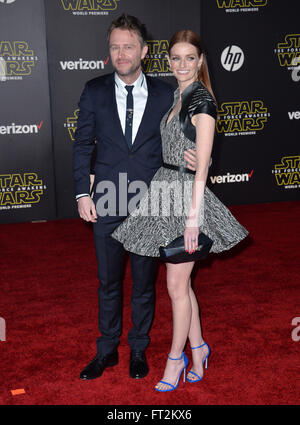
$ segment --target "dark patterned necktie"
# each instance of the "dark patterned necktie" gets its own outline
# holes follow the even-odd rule
[[[129,148],[131,149],[132,145],[132,134],[133,114],[133,98],[132,91],[134,87],[135,86],[130,86],[126,85],[125,87],[128,93],[127,95],[126,110],[126,117],[125,134],[125,138],[127,142]]]

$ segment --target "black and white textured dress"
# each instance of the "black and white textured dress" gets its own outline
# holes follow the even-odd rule
[[[121,242],[126,250],[144,256],[159,257],[159,247],[168,245],[172,240],[184,234],[187,216],[189,208],[183,208],[191,204],[194,175],[167,168],[161,166],[154,176],[146,193],[141,200],[139,206],[112,232],[112,237]],[[210,252],[218,253],[230,249],[248,235],[248,231],[237,221],[225,205],[213,194],[206,185],[204,192],[204,196],[202,220],[199,224],[199,230],[203,232],[214,241]],[[195,149],[195,143],[185,136],[181,128],[179,117],[179,112],[167,123],[170,112],[177,103],[179,95],[179,88],[174,92],[174,101],[173,105],[163,118],[160,126],[162,141],[163,162],[171,165],[188,167],[184,157],[184,152],[189,148]],[[216,106],[213,98],[204,86],[198,82],[193,83],[195,90],[187,110],[190,117],[197,113],[205,112],[216,117]],[[182,102],[185,94],[185,90],[182,94]]]

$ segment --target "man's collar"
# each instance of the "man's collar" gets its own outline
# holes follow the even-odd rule
[[[130,85],[133,85],[137,87],[142,87],[145,83],[145,76],[143,72],[140,72],[140,74],[136,81]],[[119,87],[125,88],[125,87],[127,84],[122,80],[120,78],[116,72],[114,74],[115,84]]]

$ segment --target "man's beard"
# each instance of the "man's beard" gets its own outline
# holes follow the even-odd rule
[[[141,64],[137,64],[135,65],[134,65],[129,69],[126,71],[118,70],[116,66],[115,68],[115,72],[116,71],[118,75],[125,77],[135,74],[140,68],[141,66]]]

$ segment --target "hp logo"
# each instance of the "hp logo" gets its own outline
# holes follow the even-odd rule
[[[241,48],[237,46],[233,45],[226,47],[223,51],[221,57],[221,62],[223,67],[228,71],[236,71],[241,68],[244,62],[244,54]]]
[[[16,0],[0,0],[1,3],[9,4],[14,2]]]

